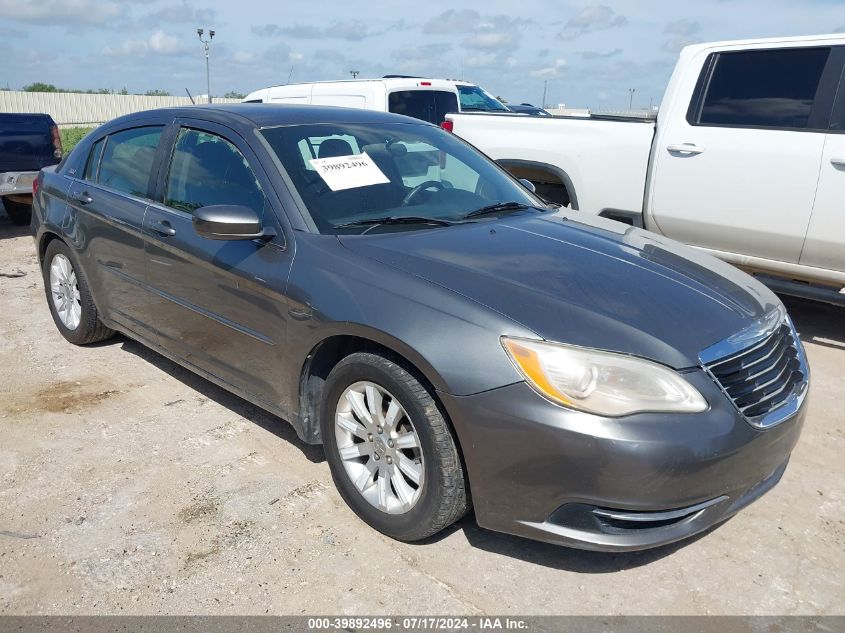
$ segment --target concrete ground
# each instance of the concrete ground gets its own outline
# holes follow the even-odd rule
[[[789,299],[788,304],[806,344],[814,378],[807,426],[782,482],[765,497],[717,529],[682,544],[635,554],[597,554],[561,548],[481,530],[470,515],[431,543],[409,545],[393,541],[368,528],[347,509],[333,487],[321,449],[301,444],[288,425],[124,337],[83,349],[66,343],[50,321],[31,237],[0,213],[0,614],[316,614],[845,614],[845,408],[845,310]]]

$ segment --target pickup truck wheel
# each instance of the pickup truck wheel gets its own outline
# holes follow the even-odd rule
[[[321,426],[324,448],[334,481],[343,499],[358,516],[375,529],[393,538],[404,541],[416,541],[437,533],[465,514],[468,504],[466,480],[461,460],[450,428],[428,390],[407,370],[389,358],[375,353],[355,353],[342,360],[330,373],[325,384]]]
[[[96,306],[94,304],[87,279],[75,256],[67,245],[56,238],[47,247],[42,265],[42,271],[46,295],[51,314],[58,330],[69,342],[80,345],[101,341],[113,336],[114,332],[101,323]]]
[[[26,226],[30,224],[32,208],[31,204],[18,202],[7,199],[3,199],[3,205],[5,208],[7,214],[13,223],[19,226]]]

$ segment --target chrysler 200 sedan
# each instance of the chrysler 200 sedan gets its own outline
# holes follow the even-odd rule
[[[781,478],[804,421],[809,372],[800,340],[782,305],[768,289],[727,264],[637,228],[547,205],[522,183],[455,136],[413,118],[353,109],[245,104],[156,110],[118,118],[88,135],[54,171],[43,171],[35,183],[33,230],[50,311],[59,330],[70,343],[88,344],[121,332],[293,424],[302,441],[322,445],[342,499],[365,522],[396,540],[421,540],[447,527],[472,508],[481,527],[565,545],[596,550],[635,550],[680,540],[725,520],[769,490]]]

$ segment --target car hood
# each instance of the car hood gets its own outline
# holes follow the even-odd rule
[[[341,243],[352,251],[454,291],[531,330],[543,339],[641,356],[678,368],[699,365],[698,352],[766,318],[780,303],[773,293],[749,276],[716,259],[646,231],[587,214],[568,211],[548,214],[518,215],[447,228],[360,236],[339,236]]]

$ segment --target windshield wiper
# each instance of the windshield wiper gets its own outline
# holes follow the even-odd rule
[[[416,216],[388,216],[384,217],[364,219],[337,225],[332,228],[338,229],[370,226],[372,229],[379,225],[422,224],[426,224],[438,226],[450,226],[457,223],[456,222],[435,218]]]
[[[518,211],[524,209],[534,209],[540,211],[544,211],[549,210],[527,204],[512,201],[508,202],[501,202],[488,205],[470,212],[461,217],[465,219],[491,214]]]

